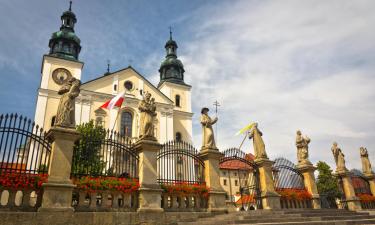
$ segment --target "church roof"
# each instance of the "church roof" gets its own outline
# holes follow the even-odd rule
[[[156,87],[141,74],[131,66],[129,66],[127,67],[116,71],[105,75],[106,76],[101,76],[91,80],[87,81],[83,83],[82,84],[83,90],[85,85],[95,82],[99,82],[101,79],[105,79],[109,77],[113,76],[120,72],[127,70],[131,70],[135,72],[136,75],[149,84],[152,89],[158,93],[164,98],[171,103],[173,103],[173,101],[169,98]]]

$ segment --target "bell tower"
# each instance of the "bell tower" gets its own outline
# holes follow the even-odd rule
[[[178,47],[176,41],[173,40],[171,28],[170,27],[169,40],[165,43],[166,54],[165,58],[162,62],[159,70],[160,74],[160,81],[158,85],[158,89],[165,95],[169,98],[174,102],[173,119],[173,124],[174,140],[180,140],[190,142],[192,141],[192,117],[193,115],[191,105],[191,86],[184,82],[184,72],[185,72],[183,64],[177,57],[177,49]]]
[[[81,50],[80,40],[75,33],[74,27],[77,21],[76,15],[72,12],[72,2],[70,1],[69,9],[61,14],[61,25],[59,31],[53,33],[49,41],[49,53],[43,56],[41,71],[41,82],[38,91],[38,95],[36,104],[35,121],[36,123],[46,129],[52,126],[53,117],[55,116],[59,99],[57,92],[61,87],[71,76],[81,80],[81,72],[84,64],[78,60],[79,54]]]

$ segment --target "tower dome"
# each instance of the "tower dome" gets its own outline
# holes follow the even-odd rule
[[[78,60],[78,58],[81,48],[80,44],[80,40],[74,31],[74,26],[77,21],[75,14],[72,12],[71,8],[72,2],[70,2],[69,10],[62,13],[61,19],[62,23],[59,31],[53,33],[49,42],[49,49],[50,47],[49,55],[71,60]]]
[[[177,57],[177,49],[178,47],[176,42],[172,38],[172,33],[170,30],[170,39],[166,42],[165,46],[166,52],[166,56],[162,63],[161,64],[159,71],[160,75],[160,81],[159,86],[165,81],[166,81],[179,84],[185,84],[184,81],[184,71],[185,73],[184,67],[182,63]]]

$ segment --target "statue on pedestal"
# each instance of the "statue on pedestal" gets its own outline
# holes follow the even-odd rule
[[[218,118],[211,119],[208,115],[209,108],[202,108],[201,112],[201,116],[200,121],[202,125],[203,137],[202,145],[202,149],[217,149],[215,142],[213,129],[212,126],[214,124],[218,121]]]
[[[56,126],[72,128],[76,127],[75,126],[75,98],[79,95],[81,82],[77,79],[73,77],[72,77],[62,86],[58,92],[59,95],[62,95],[59,102],[55,123]]]
[[[345,164],[345,160],[344,157],[345,157],[341,150],[338,146],[336,142],[334,142],[332,148],[331,146],[332,153],[333,153],[336,165],[337,166],[336,171],[347,171]]]
[[[155,139],[154,134],[154,120],[157,114],[156,111],[156,107],[155,100],[153,97],[151,100],[151,95],[150,93],[146,93],[143,100],[139,103],[138,108],[140,112],[140,130],[139,135],[140,139]]]
[[[371,164],[368,157],[368,152],[366,148],[362,147],[360,147],[360,153],[362,164],[362,170],[364,174],[372,174],[373,172],[371,166]]]
[[[265,145],[263,140],[262,137],[262,133],[258,128],[258,123],[255,123],[252,128],[249,132],[249,139],[253,139],[253,142],[255,159],[261,159],[259,158],[268,159],[265,149]]]
[[[309,159],[307,158],[309,157],[308,152],[308,146],[311,140],[311,139],[307,137],[308,136],[303,137],[301,132],[299,129],[297,132],[296,140],[297,154],[298,164],[303,164],[310,163]]]

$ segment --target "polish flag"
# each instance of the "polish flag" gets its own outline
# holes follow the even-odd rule
[[[105,108],[109,110],[111,110],[115,107],[121,107],[122,104],[124,100],[124,96],[125,92],[122,92],[120,93],[110,100],[104,103],[101,107],[101,108]]]

